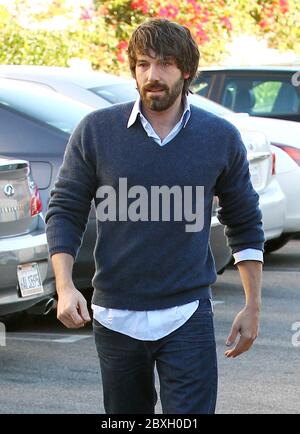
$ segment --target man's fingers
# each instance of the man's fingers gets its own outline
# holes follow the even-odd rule
[[[226,341],[226,345],[229,346],[233,344],[234,344],[235,341],[238,334],[238,329],[237,327],[233,325],[230,332],[229,336],[228,336]]]
[[[84,323],[81,319],[81,323],[74,323],[74,322],[71,317],[67,316],[60,316],[62,315],[56,317],[59,319],[59,320],[65,327],[70,328],[79,328],[83,327]]]
[[[84,299],[80,299],[79,302],[79,314],[84,321],[84,322],[88,322],[91,321],[91,320],[87,306],[86,300]]]
[[[67,328],[73,328],[78,329],[76,328],[81,328],[84,326],[84,322],[81,318],[80,322],[73,322],[75,321],[71,318],[73,317],[65,317],[67,316],[58,318]]]
[[[77,308],[70,313],[70,317],[73,323],[77,328],[85,326],[84,325],[84,321],[78,312]]]
[[[75,324],[72,319],[60,319],[60,323],[61,321],[63,325],[68,328],[77,329],[82,328],[84,326],[84,322],[83,321],[79,324]]]
[[[90,316],[88,310],[86,301],[82,294],[77,290],[72,289],[72,291],[65,291],[60,297],[59,295],[57,310],[57,318],[68,328],[79,328],[84,327],[85,323],[91,321]]]
[[[225,352],[225,356],[229,358],[230,357],[234,358],[246,351],[251,347],[254,341],[254,338],[250,338],[242,336],[241,336],[236,346],[232,349]]]
[[[69,308],[59,313],[56,317],[68,328],[80,328],[84,326],[84,321],[78,313],[76,308]]]

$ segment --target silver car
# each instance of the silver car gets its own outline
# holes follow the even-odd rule
[[[28,161],[7,159],[0,157],[0,164],[0,287],[0,318],[5,321],[9,315],[21,311],[31,309],[37,313],[47,313],[55,301],[53,297],[55,290],[52,270],[48,262],[48,252],[43,218],[41,212],[42,208],[38,190],[30,174],[30,167]]]

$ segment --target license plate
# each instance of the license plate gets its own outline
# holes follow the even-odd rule
[[[18,279],[19,285],[21,292],[22,297],[24,297],[42,293],[44,292],[42,283],[39,271],[38,264],[36,263],[30,263],[26,264],[18,265],[17,270]]]

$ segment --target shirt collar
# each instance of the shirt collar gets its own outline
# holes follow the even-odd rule
[[[138,116],[138,115],[144,118],[145,118],[142,113],[141,108],[141,99],[139,95],[135,102],[132,110],[127,124],[127,128],[129,128],[135,123]],[[180,122],[183,122],[183,127],[184,129],[190,117],[191,112],[189,100],[188,99],[186,95],[184,98],[184,109]]]

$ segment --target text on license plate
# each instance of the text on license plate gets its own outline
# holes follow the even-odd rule
[[[23,297],[43,293],[43,287],[39,271],[38,264],[36,263],[30,263],[26,264],[22,264],[18,265],[17,270],[18,280],[22,296]]]

